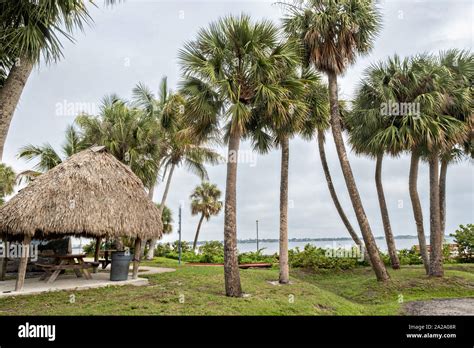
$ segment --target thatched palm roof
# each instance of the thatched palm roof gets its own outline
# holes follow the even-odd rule
[[[162,234],[161,212],[148,197],[141,181],[128,167],[106,152],[103,147],[93,147],[72,156],[61,164],[41,175],[0,208],[0,234],[7,234],[9,238],[19,238],[25,235],[40,239],[71,235],[93,237],[115,237],[119,236],[138,237],[143,239],[160,238]]]

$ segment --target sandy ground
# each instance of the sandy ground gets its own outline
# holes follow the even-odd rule
[[[457,299],[442,299],[438,300],[418,301],[408,303],[404,306],[404,310],[405,314],[410,315],[474,315],[474,298],[459,298]]]

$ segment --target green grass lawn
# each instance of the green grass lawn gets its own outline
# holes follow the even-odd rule
[[[430,279],[426,277],[421,266],[405,266],[402,270],[390,272],[392,279],[388,284],[378,283],[369,268],[359,268],[349,271],[316,273],[297,269],[292,271],[291,284],[283,286],[273,285],[268,282],[278,279],[278,269],[240,270],[243,289],[246,294],[245,298],[227,298],[224,294],[224,280],[222,267],[191,266],[179,266],[175,260],[158,258],[143,264],[177,268],[176,272],[152,275],[148,276],[151,284],[141,287],[130,286],[105,288],[79,291],[65,291],[29,296],[11,297],[0,299],[0,315],[206,315],[390,315],[401,314],[401,302],[437,298],[474,297],[474,264],[460,264],[446,265],[446,277],[442,279]],[[71,294],[74,294],[75,302],[71,303]]]

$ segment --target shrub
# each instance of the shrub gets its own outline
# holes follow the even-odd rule
[[[358,262],[356,258],[340,257],[330,257],[326,256],[326,250],[309,244],[307,244],[301,252],[299,248],[291,249],[289,252],[289,262],[292,267],[298,267],[316,269],[314,270],[323,269],[351,269],[357,266]]]
[[[224,247],[223,243],[216,241],[205,242],[205,243],[199,247],[200,262],[205,263],[224,263]]]
[[[458,257],[457,257],[460,262],[474,262],[474,224],[469,224],[466,226],[460,225],[458,230],[456,230],[454,234],[450,234],[450,236],[454,237],[455,241],[458,245]]]
[[[278,262],[278,256],[276,253],[273,255],[266,255],[262,254],[264,248],[254,252],[248,252],[242,253],[238,255],[238,259],[239,263],[256,263],[260,262],[265,263],[273,263]]]

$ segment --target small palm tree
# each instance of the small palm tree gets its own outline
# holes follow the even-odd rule
[[[331,114],[330,123],[339,159],[354,210],[358,220],[372,267],[379,281],[387,281],[389,277],[381,258],[363,206],[347,155],[342,134],[340,114],[338,108],[338,93],[337,76],[345,72],[348,66],[354,63],[358,55],[368,53],[372,47],[375,37],[379,31],[381,19],[375,1],[369,0],[354,1],[350,0],[312,0],[302,1],[284,5],[290,13],[284,18],[284,27],[286,32],[301,40],[308,62],[318,70],[327,74],[329,87],[329,101]]]
[[[27,170],[19,173],[20,180],[26,179],[28,181],[32,180],[40,174],[49,170],[61,163],[65,159],[83,150],[87,147],[82,140],[78,131],[73,125],[69,125],[66,130],[65,135],[65,140],[59,153],[48,143],[38,146],[30,144],[23,147],[19,150],[18,157],[26,160],[27,161],[38,159],[38,163],[34,166],[34,170]]]
[[[287,89],[280,85],[281,72],[299,63],[299,53],[293,42],[283,41],[278,39],[279,29],[266,20],[255,23],[246,15],[224,17],[210,24],[208,28],[200,30],[196,40],[186,43],[184,49],[180,51],[179,57],[184,75],[183,94],[189,97],[186,113],[193,122],[198,125],[198,129],[211,129],[220,125],[224,127],[228,148],[224,228],[224,241],[225,247],[224,268],[226,296],[240,297],[242,293],[238,264],[237,243],[236,198],[237,164],[241,138],[251,137],[250,120],[258,116],[260,110],[266,106],[268,112],[284,107],[281,102],[288,99]]]
[[[203,182],[202,184],[196,187],[190,197],[191,201],[191,212],[193,216],[201,214],[197,228],[193,244],[193,252],[196,248],[197,243],[201,227],[204,217],[208,222],[211,216],[218,215],[222,208],[223,204],[220,200],[221,196],[221,192],[215,184],[211,184],[207,182]]]
[[[173,221],[172,212],[170,208],[166,206],[162,209],[161,221],[162,219],[163,227],[163,233],[166,234],[171,234],[173,230],[173,224],[172,226]],[[157,205],[160,209],[161,208],[158,203]]]
[[[16,183],[16,175],[12,168],[2,163],[0,163],[0,204],[1,206],[4,202],[4,198],[9,195],[13,193]]]

